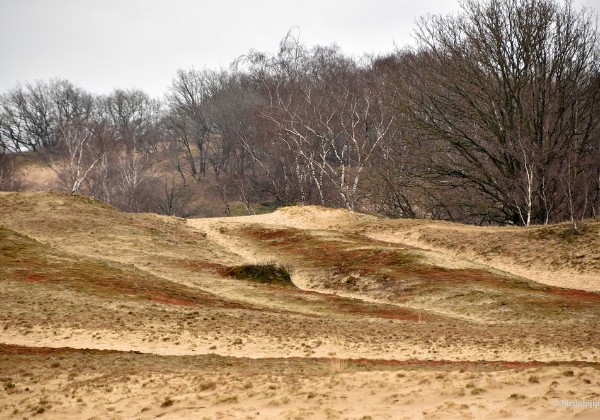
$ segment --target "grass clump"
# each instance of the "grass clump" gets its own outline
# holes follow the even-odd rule
[[[573,377],[575,374],[573,370],[568,370],[563,372],[563,375],[567,377]]]
[[[208,381],[210,382],[204,382],[199,385],[199,389],[200,391],[215,390],[217,386],[217,383],[213,381]]]
[[[5,379],[4,385],[4,389],[7,391],[15,389],[16,386],[14,382],[10,378],[6,380]]]
[[[229,268],[227,271],[227,275],[234,278],[242,280],[247,280],[265,284],[273,284],[283,286],[293,286],[293,285],[289,271],[284,267],[276,264],[268,263],[264,264],[246,264]]]
[[[218,399],[217,403],[224,404],[231,404],[238,403],[239,401],[238,396],[234,396],[236,395],[232,396],[226,396],[219,399]]]

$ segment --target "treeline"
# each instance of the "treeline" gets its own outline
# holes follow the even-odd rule
[[[5,189],[20,188],[13,164],[19,155],[35,153],[53,170],[66,192],[92,195],[128,211],[151,211],[182,216],[207,214],[201,203],[209,197],[220,202],[221,212],[230,213],[232,203],[240,203],[251,213],[260,202],[272,205],[313,204],[354,209],[396,217],[445,219],[480,224],[529,224],[580,220],[600,213],[600,41],[591,10],[574,10],[571,4],[547,0],[466,0],[459,15],[422,17],[416,30],[417,47],[379,57],[358,59],[346,56],[335,47],[306,47],[290,34],[283,39],[276,55],[253,51],[235,61],[228,70],[179,70],[164,98],[154,99],[139,90],[115,90],[111,95],[93,95],[63,79],[20,85],[0,97],[0,186]]]

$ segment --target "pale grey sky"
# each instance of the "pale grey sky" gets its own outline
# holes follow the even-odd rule
[[[299,27],[301,41],[307,45],[336,43],[344,52],[360,56],[365,53],[384,53],[412,42],[411,36],[416,18],[428,13],[445,14],[458,10],[458,0],[259,0],[249,1],[217,0],[0,0],[0,94],[21,83],[60,77],[68,79],[77,85],[94,93],[107,93],[116,88],[139,88],[154,96],[162,96],[178,68],[226,68],[234,59],[252,49],[274,52],[281,38],[293,27]],[[600,0],[575,0],[575,6],[586,5],[600,11]]]

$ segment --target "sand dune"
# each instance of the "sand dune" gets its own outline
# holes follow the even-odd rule
[[[313,419],[336,418],[369,419],[434,418],[598,418],[600,407],[590,406],[600,400],[600,344],[597,329],[600,313],[600,222],[588,221],[576,234],[566,225],[519,228],[482,228],[441,222],[396,220],[313,206],[286,208],[261,216],[186,220],[152,215],[124,214],[98,201],[54,193],[0,193],[0,396],[0,418],[266,418]],[[232,268],[251,265],[286,267],[294,285],[278,286],[230,276]]]

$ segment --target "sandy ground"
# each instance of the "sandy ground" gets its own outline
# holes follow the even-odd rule
[[[127,215],[86,199],[43,193],[0,195],[0,418],[287,418],[292,419],[513,418],[600,418],[600,391],[599,294],[588,292],[598,290],[597,235],[593,222],[585,236],[572,237],[538,229],[484,228],[413,221],[394,221],[344,211],[312,207],[283,209],[269,215],[227,218],[182,220],[151,215]],[[224,277],[222,268],[251,263],[278,263],[290,268],[295,288],[262,285]],[[549,255],[534,259],[524,249],[539,253],[543,245]],[[567,268],[558,270],[546,258],[558,261]]]
[[[358,419],[463,418],[509,418],[554,419],[569,417],[588,419],[597,419],[597,408],[565,406],[597,394],[598,371],[594,369],[545,367],[485,372],[445,369],[395,368],[391,370],[353,372],[354,368],[338,360],[323,362],[305,375],[289,373],[311,368],[298,362],[283,371],[268,371],[270,365],[247,360],[234,367],[217,367],[211,372],[199,366],[170,368],[171,372],[161,372],[165,359],[153,361],[154,368],[142,375],[133,373],[116,362],[109,374],[100,366],[93,372],[79,372],[66,365],[73,362],[74,355],[67,355],[57,362],[53,356],[46,363],[52,368],[40,369],[35,363],[10,382],[15,385],[5,394],[0,406],[4,418],[118,418],[166,418],[173,419],[216,418],[259,419],[264,418],[307,419],[350,418]],[[88,355],[84,361],[93,367],[98,362]],[[105,355],[102,360],[112,360],[112,355]],[[566,398],[576,388],[577,395]],[[207,359],[207,367],[216,362]]]

